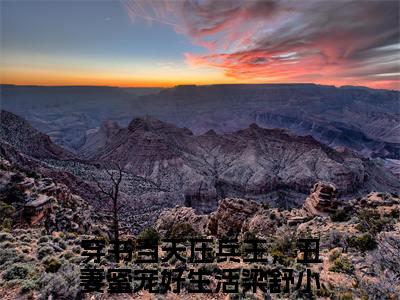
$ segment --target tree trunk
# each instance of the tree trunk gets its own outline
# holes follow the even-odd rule
[[[114,240],[117,241],[119,240],[119,228],[118,215],[117,198],[114,198],[113,201],[113,212],[114,230]]]

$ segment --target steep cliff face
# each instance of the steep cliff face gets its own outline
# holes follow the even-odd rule
[[[0,138],[13,146],[22,153],[33,157],[42,159],[47,158],[69,159],[75,157],[70,153],[52,142],[48,136],[38,131],[22,118],[4,110],[0,110]]]
[[[80,148],[79,154],[83,157],[90,156],[91,152],[98,150],[106,146],[111,138],[116,135],[117,135],[121,128],[120,127],[117,122],[111,121],[110,120],[105,122],[97,129],[91,130],[87,133],[82,142],[84,144]]]
[[[262,201],[277,202],[287,194],[306,194],[316,181],[328,181],[334,183],[340,193],[352,194],[365,189],[395,189],[398,185],[396,179],[373,162],[366,160],[347,150],[336,151],[318,142],[310,136],[297,136],[280,129],[263,129],[252,123],[249,128],[232,133],[220,134],[210,131],[202,135],[193,135],[191,131],[148,117],[133,120],[127,128],[119,129],[114,136],[109,137],[105,146],[89,155],[92,161],[115,161],[121,164],[128,172],[153,181],[163,188],[178,191],[184,194],[187,205],[197,207],[201,211],[211,211],[216,207],[218,199],[225,197],[244,197]],[[289,206],[296,204],[296,199],[293,199]],[[282,193],[280,197],[278,191]]]

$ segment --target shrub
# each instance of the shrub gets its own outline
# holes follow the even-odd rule
[[[56,237],[51,236],[52,241],[58,243],[60,241],[60,237],[54,236]]]
[[[43,299],[43,300],[51,298],[54,299],[81,299],[80,282],[80,271],[78,265],[67,264],[62,266],[57,273],[44,273],[40,279],[39,283],[41,295],[39,299]]]
[[[15,212],[15,208],[12,206],[4,202],[0,201],[0,230],[9,231],[11,230],[12,226],[12,219],[13,215]]]
[[[343,292],[338,295],[338,299],[343,300],[353,300],[353,296],[352,292],[348,291],[350,292]]]
[[[7,281],[13,280],[16,279],[25,279],[31,272],[32,274],[32,269],[30,265],[19,263],[11,266],[7,269],[3,275],[3,279]]]
[[[321,298],[328,299],[332,299],[333,295],[333,292],[329,290],[322,284],[320,289],[317,289],[312,293]],[[317,299],[319,299],[318,297]]]
[[[29,243],[32,242],[32,238],[29,234],[26,234],[22,235],[19,237],[20,241]]]
[[[229,300],[257,300],[258,298],[253,294],[247,293],[249,294],[238,293],[236,294],[228,294]],[[264,298],[267,299],[269,298]]]
[[[25,200],[25,195],[20,189],[15,186],[10,186],[12,187],[9,187],[5,194],[6,194],[6,201],[8,204],[15,203],[23,203]]]
[[[53,247],[46,245],[38,249],[37,254],[38,259],[42,259],[46,256],[51,255],[55,252],[54,251]]]
[[[340,256],[333,261],[333,265],[329,268],[330,271],[342,273],[351,274],[353,273],[355,268],[354,267],[348,259],[347,257],[342,257]]]
[[[31,249],[30,247],[26,246],[22,247],[21,246],[21,251],[26,254],[30,253]]]
[[[80,254],[81,251],[81,247],[79,246],[76,246],[72,247],[72,252],[76,254]]]
[[[332,262],[334,261],[341,256],[341,252],[337,250],[335,250],[331,252],[329,256],[329,261]]]
[[[24,256],[20,254],[13,248],[9,249],[0,249],[0,266],[4,266],[9,265],[16,262],[21,262],[25,260]]]
[[[67,243],[63,242],[65,241],[60,240],[58,243],[58,245],[61,249],[65,250],[67,247]]]
[[[145,229],[138,235],[137,239],[140,240],[157,240],[159,239],[159,235],[156,229],[150,227]]]
[[[69,240],[73,240],[71,241],[76,242],[77,238],[77,237],[76,233],[68,232],[65,234],[65,239]]]
[[[0,244],[0,249],[15,248],[15,246],[12,242],[8,241],[5,242],[1,243]]]
[[[4,232],[0,232],[0,242],[11,241],[15,240],[14,239],[14,237],[9,233]]]
[[[292,261],[294,261],[294,259],[292,257],[284,255],[284,254],[281,250],[274,248],[276,249],[274,249],[270,251],[270,254],[273,258],[275,263],[276,262],[277,262],[285,266],[289,266]]]
[[[47,236],[43,236],[39,238],[38,241],[39,244],[46,243],[50,242],[49,241],[49,237]]]
[[[379,213],[373,210],[365,209],[358,214],[359,222],[356,227],[359,231],[366,232],[368,232],[374,235],[380,232],[386,228],[384,227],[387,227],[390,222],[391,221],[387,218],[382,218]]]
[[[35,171],[31,169],[25,169],[23,170],[27,177],[34,178],[34,179],[38,179],[40,178],[40,174],[39,174]]]
[[[23,284],[21,286],[21,293],[23,293],[24,294],[36,289],[37,287],[37,281],[35,280],[31,280],[27,279],[29,280],[24,280]]]
[[[3,170],[8,171],[10,168],[10,166],[3,161],[0,161],[0,169]]]
[[[376,246],[377,244],[375,239],[370,233],[366,233],[358,237],[351,237],[348,239],[348,243],[350,247],[353,247],[358,249],[363,252],[367,251],[368,250],[373,250]]]
[[[210,263],[206,264],[202,264],[198,266],[198,270],[206,273],[219,274],[222,272],[217,263]]]
[[[3,230],[9,232],[11,231],[13,222],[11,218],[4,218],[4,220],[3,218],[1,222],[0,220],[0,230]]]
[[[175,239],[179,238],[186,239],[192,238],[196,236],[196,232],[190,224],[186,222],[181,222],[183,223],[178,223],[174,224],[167,234],[167,238]]]
[[[296,242],[297,239],[294,232],[292,232],[287,228],[283,228],[282,230],[278,231],[276,235],[273,238],[273,242],[270,247],[270,251],[279,251],[283,255],[289,257],[295,256]]]
[[[72,259],[70,258],[74,257],[74,253],[70,251],[65,251],[62,255],[63,258],[67,260]]]
[[[10,179],[12,183],[19,183],[24,180],[24,178],[21,174],[17,173],[15,174],[13,174]]]
[[[61,262],[55,257],[47,257],[47,258],[43,260],[43,264],[46,272],[54,273],[58,271],[61,266]]]
[[[342,209],[339,209],[335,211],[330,217],[333,222],[344,222],[350,220],[351,217],[350,216],[346,211]]]
[[[269,203],[263,203],[261,204],[263,208],[263,209],[267,210],[267,209],[271,208],[270,207]]]
[[[251,245],[247,243],[244,243],[245,240],[253,240],[257,238],[256,234],[252,232],[248,231],[244,232],[241,243],[240,250],[242,257],[246,255],[251,249]]]
[[[399,208],[396,208],[392,209],[389,215],[389,217],[396,219],[400,218],[400,212]]]

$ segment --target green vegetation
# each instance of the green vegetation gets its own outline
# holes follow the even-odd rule
[[[353,300],[353,296],[352,292],[348,291],[350,292],[343,292],[338,295],[338,299],[341,300]]]
[[[339,209],[335,211],[330,217],[333,222],[344,222],[350,220],[351,217],[350,216],[346,211],[342,209]]]
[[[74,253],[70,251],[65,251],[64,253],[63,251],[62,258],[65,258],[63,259],[68,260],[74,257]]]
[[[2,161],[0,161],[0,169],[6,171],[8,171],[10,168],[11,167]]]
[[[389,213],[387,217],[393,218],[396,219],[400,218],[400,210],[397,208],[393,208],[395,209],[392,209],[390,213]]]
[[[335,272],[343,273],[348,274],[353,274],[353,273],[355,269],[354,267],[348,259],[347,257],[342,257],[340,254],[340,256],[335,259],[334,258],[333,264],[329,269],[330,271]]]
[[[15,208],[12,206],[4,202],[0,201],[0,230],[6,231],[10,231],[12,227],[12,219],[13,215],[15,212]]]
[[[44,273],[40,278],[38,284],[42,298],[45,299],[51,298],[54,299],[83,299],[80,296],[80,273],[79,266],[70,264],[65,265],[60,267],[59,271],[55,273]]]
[[[46,272],[54,273],[58,271],[62,264],[61,263],[56,257],[48,257],[43,260],[43,264]]]
[[[364,232],[368,232],[374,235],[384,230],[385,229],[389,229],[391,220],[389,218],[385,217],[381,217],[381,216],[377,211],[368,209],[364,209],[359,212],[358,216],[359,222],[356,227],[359,231]]]
[[[10,179],[11,182],[14,183],[19,183],[23,181],[24,179],[24,178],[21,174],[17,173],[15,174],[13,174]]]
[[[186,222],[182,222],[182,223],[175,223],[167,234],[167,238],[176,239],[180,238],[181,239],[187,239],[192,238],[196,236],[196,232],[190,224]]]
[[[325,284],[322,284],[320,289],[317,289],[313,290],[313,294],[317,296],[318,297],[326,298],[331,299],[333,295],[333,292],[329,291],[324,285]]]
[[[49,255],[51,255],[55,252],[54,251],[53,247],[50,246],[46,244],[45,245],[38,249],[37,254],[38,259],[40,259],[40,260]]]
[[[358,237],[352,237],[348,238],[348,246],[356,248],[363,252],[370,250],[373,250],[376,246],[377,244],[374,237],[369,233],[366,233]]]
[[[243,240],[240,245],[240,252],[242,257],[244,257],[251,249],[251,245],[243,242],[245,240],[253,240],[257,238],[255,233],[248,231],[244,233],[243,236],[242,240]]]
[[[0,244],[0,249],[15,248],[15,246],[12,242],[8,241],[5,242],[1,243]]]
[[[285,229],[274,236],[272,242],[269,246],[268,252],[273,258],[277,262],[285,266],[288,266],[295,261],[296,251],[296,243],[297,239],[294,234],[289,229]]]
[[[25,294],[31,291],[36,289],[38,287],[37,285],[37,281],[35,280],[25,279],[27,280],[24,280],[21,286],[21,293],[24,294]]]
[[[6,232],[0,232],[0,242],[13,241],[14,241],[14,238],[10,233]]]
[[[285,266],[289,266],[294,260],[294,258],[289,256],[289,257],[285,255],[284,254],[282,251],[277,248],[271,249],[269,254],[273,257],[274,261]]]
[[[29,264],[18,263],[11,266],[7,269],[3,275],[3,279],[7,281],[8,281],[16,279],[25,279],[31,272],[32,274],[32,268]]]
[[[43,236],[38,239],[38,244],[48,243],[49,241],[49,236]]]
[[[76,254],[80,254],[81,251],[81,247],[79,246],[76,246],[72,247],[72,252]]]
[[[138,235],[137,239],[140,240],[158,240],[159,238],[159,234],[156,229],[155,229],[151,227],[145,229]]]
[[[23,171],[26,175],[26,176],[31,178],[38,179],[40,178],[40,174],[38,174],[35,170],[29,169],[24,169]]]
[[[14,248],[10,248],[6,249],[0,249],[0,266],[3,268],[14,263],[21,262],[25,261],[25,257],[21,254]]]
[[[337,250],[335,250],[331,252],[329,256],[329,260],[330,262],[334,262],[335,260],[341,256],[341,252]]]
[[[23,203],[25,200],[25,194],[17,187],[13,185],[9,185],[4,193],[5,197],[5,200],[4,200],[7,204],[18,203]]]
[[[328,239],[328,244],[330,248],[343,247],[344,245],[344,238],[342,233],[334,229],[332,229],[329,234]]]

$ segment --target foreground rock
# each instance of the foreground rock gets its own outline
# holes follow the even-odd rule
[[[30,228],[35,227],[44,227],[47,232],[59,231],[83,233],[91,233],[94,229],[99,230],[102,226],[105,233],[104,226],[96,225],[94,220],[99,217],[92,209],[88,203],[79,196],[72,193],[70,189],[64,184],[56,182],[51,178],[43,177],[39,174],[33,171],[29,170],[24,171],[14,167],[7,160],[0,158],[0,202],[3,207],[8,207],[9,214],[3,216],[3,222],[6,218],[9,222],[8,227]]]
[[[337,190],[333,184],[326,182],[318,182],[314,186],[303,207],[289,211],[268,208],[252,201],[228,198],[221,200],[216,211],[208,215],[199,215],[191,208],[180,207],[164,211],[157,222],[157,229],[161,230],[173,223],[175,227],[182,220],[194,228],[197,233],[220,239],[227,237],[237,237],[241,240],[255,237],[267,240],[268,256],[278,268],[290,267],[299,270],[305,267],[296,262],[297,239],[303,237],[318,237],[320,241],[320,256],[322,263],[309,266],[314,271],[319,273],[323,288],[320,292],[314,291],[318,296],[325,295],[326,299],[346,298],[359,299],[365,298],[372,299],[396,299],[400,292],[400,217],[400,200],[397,194],[373,192],[363,197],[344,201],[337,198]],[[296,299],[303,296],[294,294],[287,299]],[[277,295],[272,295],[272,299],[282,299]],[[244,263],[240,266],[245,268],[250,266]]]
[[[207,233],[207,215],[198,215],[193,208],[183,207],[175,207],[175,208],[163,211],[156,222],[155,227],[162,237],[166,237],[170,235],[173,228],[178,224],[190,224],[196,233],[203,235]]]

